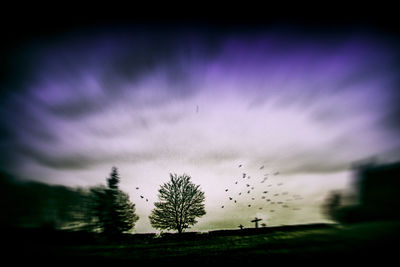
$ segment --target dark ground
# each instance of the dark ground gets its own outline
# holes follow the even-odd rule
[[[307,266],[313,265],[345,265],[352,263],[359,267],[361,263],[378,262],[384,266],[388,265],[393,258],[397,262],[400,234],[400,222],[372,222],[345,226],[313,225],[306,226],[269,228],[211,232],[207,234],[189,233],[179,236],[171,234],[160,237],[150,234],[125,235],[117,239],[111,240],[99,235],[80,232],[59,232],[48,230],[31,230],[7,231],[3,236],[3,244],[8,244],[2,250],[4,259],[10,259],[13,264],[23,263],[59,266],[61,264],[88,265],[92,266],[97,264],[108,263],[112,266],[116,266],[120,263],[141,266],[153,264],[172,264],[189,266],[194,265],[215,264],[227,266],[249,264],[265,265],[284,264]]]

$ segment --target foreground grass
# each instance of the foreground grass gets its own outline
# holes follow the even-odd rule
[[[247,235],[237,235],[217,236],[205,234],[196,235],[189,238],[146,238],[132,241],[92,244],[71,244],[43,245],[29,248],[25,251],[31,258],[81,262],[96,262],[117,261],[155,263],[224,263],[228,264],[261,262],[276,263],[294,262],[299,263],[305,262],[309,264],[323,261],[328,263],[367,260],[373,259],[388,260],[395,256],[400,239],[400,224],[396,222],[374,222],[347,226],[286,232],[282,231]]]

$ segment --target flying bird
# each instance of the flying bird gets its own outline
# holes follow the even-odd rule
[[[235,183],[236,184],[238,184],[237,180]]]
[[[240,167],[238,168],[242,167],[242,165],[241,163],[238,167]]]
[[[143,199],[144,197],[141,195],[140,197]]]
[[[224,206],[221,206],[221,208],[224,208]]]
[[[228,190],[229,189],[225,189],[226,193]]]
[[[264,191],[263,194],[269,193],[268,192],[268,191]]]
[[[229,197],[229,200],[232,200],[232,197]]]
[[[247,184],[245,185],[248,187],[251,185]]]
[[[146,202],[148,202],[148,199],[146,197]]]
[[[249,207],[251,207],[250,203],[248,206]]]
[[[261,169],[265,168],[264,167],[264,165],[259,168]]]
[[[136,190],[140,189],[138,188],[140,187],[136,187]]]
[[[249,194],[250,192],[250,190],[246,192]]]

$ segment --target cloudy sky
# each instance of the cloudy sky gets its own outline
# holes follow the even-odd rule
[[[398,83],[399,64],[398,41],[383,34],[365,31],[301,31],[271,27],[252,31],[181,29],[121,28],[74,31],[34,40],[22,45],[15,57],[18,68],[11,81],[4,84],[0,104],[0,169],[21,178],[71,186],[91,186],[104,183],[113,166],[118,167],[121,177],[121,189],[129,193],[140,217],[136,227],[137,232],[154,231],[147,221],[160,184],[169,180],[169,173],[188,174],[205,192],[207,213],[193,229],[200,230],[235,228],[240,224],[251,226],[250,220],[256,215],[269,225],[289,224],[326,221],[320,206],[329,191],[351,188],[352,179],[351,164],[375,156],[388,160],[394,159],[400,146],[398,115],[399,88]],[[140,199],[141,194],[150,201]]]

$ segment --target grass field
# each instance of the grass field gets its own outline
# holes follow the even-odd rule
[[[383,262],[391,260],[397,257],[400,238],[400,222],[372,222],[345,226],[310,227],[306,229],[291,228],[283,230],[278,228],[272,231],[255,230],[249,231],[224,231],[205,234],[192,233],[179,237],[175,235],[168,235],[164,237],[156,237],[152,235],[131,235],[123,239],[109,241],[90,235],[83,237],[73,233],[54,234],[51,238],[46,234],[37,234],[28,238],[20,235],[19,239],[11,240],[6,254],[16,260],[24,260],[54,263],[60,262],[83,263],[125,262],[143,264],[157,264],[176,263],[185,265],[214,263],[221,264],[265,263],[266,266],[275,263],[288,263],[313,265],[356,263],[375,260]]]

